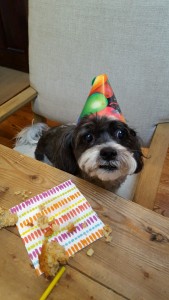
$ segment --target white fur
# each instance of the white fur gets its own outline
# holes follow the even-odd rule
[[[81,169],[83,171],[91,177],[97,177],[102,181],[112,181],[122,176],[129,175],[133,174],[135,172],[137,165],[132,153],[129,152],[126,148],[119,144],[115,142],[108,142],[103,145],[100,145],[94,146],[83,153],[78,161],[79,166]],[[112,166],[116,166],[117,170],[110,171],[103,169],[102,169],[98,166],[103,165],[108,165],[108,163],[105,161],[101,159],[100,154],[101,149],[106,147],[110,147],[116,150],[117,152],[117,156],[115,160],[113,160],[109,163]]]
[[[16,141],[14,149],[15,150],[30,157],[35,158],[34,151],[35,153],[36,146],[40,137],[41,137],[43,131],[49,130],[47,129],[49,128],[46,124],[42,123],[37,123],[23,129],[18,133],[16,137]]]

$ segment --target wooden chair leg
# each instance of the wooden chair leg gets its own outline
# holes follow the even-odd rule
[[[154,204],[157,191],[165,158],[166,156],[169,145],[169,123],[164,123],[158,125],[154,134],[149,150],[148,155],[146,156],[150,157],[146,159],[144,168],[141,174],[136,190],[133,201],[143,206],[152,210],[154,208]]]

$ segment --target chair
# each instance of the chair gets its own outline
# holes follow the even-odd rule
[[[29,78],[29,74],[12,69],[0,66],[0,122],[1,122],[20,108],[29,102],[36,98],[37,92],[30,87]]]
[[[36,98],[32,103],[32,109],[37,121],[46,118],[64,123],[76,121],[87,97],[90,89],[90,81],[97,75],[103,73],[107,74],[128,124],[136,129],[142,140],[145,147],[150,147],[150,154],[151,158],[146,160],[144,169],[141,175],[134,197],[134,201],[149,208],[153,209],[154,194],[157,188],[161,170],[169,143],[169,105],[168,101],[169,89],[168,81],[169,75],[169,57],[168,53],[169,39],[169,21],[167,13],[169,9],[169,3],[162,0],[152,1],[105,1],[73,0],[67,1],[55,0],[51,1],[41,0],[29,0],[29,53],[30,85],[38,94]]]

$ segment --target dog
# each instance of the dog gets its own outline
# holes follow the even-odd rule
[[[35,124],[31,127],[25,129],[18,134],[15,147],[15,150],[26,154],[26,149],[22,152],[21,149],[23,146],[30,149],[29,145],[31,144],[30,156],[34,157],[38,160],[49,164],[64,171],[94,183],[108,190],[115,192],[125,180],[128,175],[135,174],[141,171],[143,167],[143,156],[139,138],[134,130],[125,123],[110,117],[93,115],[82,117],[77,124],[65,125],[50,128],[44,123]]]

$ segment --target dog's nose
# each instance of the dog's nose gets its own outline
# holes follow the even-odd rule
[[[106,147],[102,149],[101,148],[100,155],[104,160],[109,161],[113,159],[115,159],[115,158],[117,155],[117,151],[114,149],[110,147]]]

